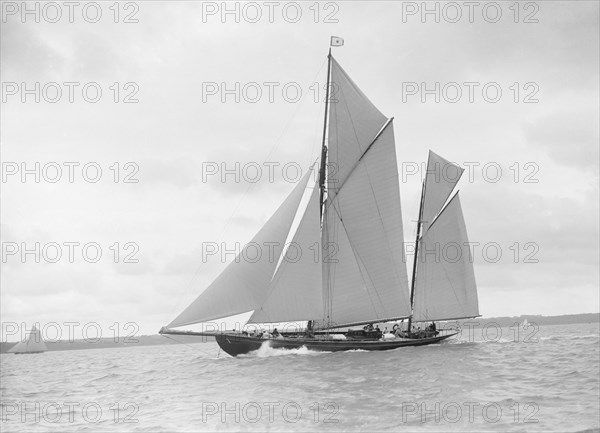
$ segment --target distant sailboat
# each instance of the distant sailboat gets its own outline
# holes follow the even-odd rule
[[[225,351],[233,356],[259,349],[269,335],[268,344],[276,348],[307,348],[320,351],[365,350],[384,350],[439,342],[455,334],[440,334],[433,326],[422,332],[413,332],[412,322],[428,322],[479,316],[476,283],[458,192],[448,201],[463,170],[430,151],[427,173],[423,182],[410,296],[405,258],[398,174],[392,119],[387,118],[374,106],[332,56],[330,50],[328,57],[327,88],[323,141],[318,180],[310,186],[311,168],[273,215],[242,251],[239,257],[249,257],[252,246],[272,244],[272,252],[252,261],[242,259],[233,261],[200,296],[168,325],[160,330],[160,334],[212,335]],[[249,324],[303,322],[307,327],[300,332],[277,334],[251,335],[246,332],[195,332],[173,329],[250,312]],[[407,331],[385,336],[372,328],[372,324],[400,320],[410,319]],[[298,258],[285,246],[288,239],[301,254]],[[334,331],[365,324],[371,327],[361,330]],[[316,261],[310,249],[319,244],[320,258]],[[452,260],[446,260],[447,245],[453,246]],[[300,218],[294,233],[290,233],[296,218]],[[307,204],[302,210],[300,205],[306,193]],[[453,171],[458,175],[451,178],[445,174]]]
[[[18,343],[9,350],[8,353],[20,354],[24,354],[41,353],[47,351],[47,347],[43,340],[40,330],[36,327],[34,325],[32,330],[29,334],[27,339]]]

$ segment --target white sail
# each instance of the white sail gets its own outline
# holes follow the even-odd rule
[[[339,325],[410,316],[410,305],[408,297],[408,282],[404,257],[402,225],[397,164],[392,123],[381,114],[351,80],[336,61],[332,60],[332,86],[333,92],[329,122],[328,165],[333,168],[329,171],[328,184],[328,195],[323,234],[324,256],[330,258],[323,265],[323,294],[327,323]]]
[[[423,222],[423,233],[433,221],[442,208],[448,198],[462,175],[464,169],[444,159],[430,150],[428,160],[425,182],[425,193],[423,205],[422,224]]]
[[[411,313],[405,260],[397,162],[392,121],[384,116],[367,98],[335,60],[331,58],[331,95],[329,101],[327,160],[327,192],[322,222],[320,216],[320,190],[315,187],[295,233],[290,231],[308,181],[307,175],[253,240],[253,245],[276,241],[275,259],[264,257],[254,264],[243,260],[231,263],[225,270],[169,327],[183,326],[252,311],[250,322],[255,323],[324,320],[326,327],[409,317]],[[463,257],[454,263],[419,261],[414,306],[414,320],[437,320],[478,315],[477,296],[471,257],[464,242],[468,241],[457,195],[441,210],[463,172],[461,168],[430,152],[424,188],[421,247],[426,253],[436,243],[456,241]],[[281,259],[285,241],[290,237],[303,253],[299,260]],[[314,255],[320,242],[322,263]],[[284,256],[294,256],[295,248],[289,248]]]
[[[473,266],[473,259],[470,253],[466,229],[458,193],[453,197],[421,238],[419,248],[417,274],[415,285],[413,321],[435,321],[474,317],[479,315],[477,290]]]
[[[9,350],[9,353],[21,354],[30,353],[38,353],[46,351],[47,347],[43,340],[40,330],[34,326],[31,332],[26,340],[18,343]]]
[[[374,106],[336,61],[332,57],[331,62],[331,85],[328,145],[328,176],[327,180],[329,197],[334,197],[352,169],[388,119]]]
[[[297,230],[269,286],[269,294],[265,301],[256,309],[250,319],[248,323],[264,323],[302,321],[323,317],[321,261],[320,256],[320,226],[319,207],[320,190],[316,183]]]
[[[311,174],[310,169],[275,213],[241,252],[200,296],[167,326],[170,327],[184,326],[248,312],[257,308],[263,303],[269,292],[270,281],[274,273],[286,239]],[[260,251],[260,257],[256,259],[257,255],[256,251]]]

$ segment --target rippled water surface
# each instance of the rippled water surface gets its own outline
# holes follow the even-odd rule
[[[215,343],[52,352],[35,355],[1,355],[2,431],[225,431],[229,430],[276,431],[384,431],[598,431],[599,425],[600,341],[598,323],[560,326],[543,326],[534,334],[531,329],[515,338],[514,330],[504,328],[499,340],[491,329],[488,339],[482,338],[482,329],[475,329],[473,338],[463,333],[461,338],[438,345],[379,352],[316,353],[301,349],[293,351],[275,350],[265,347],[255,354],[236,358],[223,354]]]

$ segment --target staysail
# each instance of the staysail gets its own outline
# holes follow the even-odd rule
[[[18,343],[9,350],[9,353],[21,354],[30,353],[39,353],[47,351],[47,347],[42,337],[40,330],[35,326],[33,328],[26,341],[22,341]]]
[[[254,310],[264,302],[269,293],[271,279],[275,271],[287,237],[312,171],[310,169],[275,213],[249,243],[244,248],[238,256],[199,297],[168,325],[168,327],[184,326],[209,321],[214,319],[232,316]]]
[[[414,289],[413,321],[428,321],[451,320],[464,318],[475,317],[479,315],[477,290],[473,266],[473,259],[469,246],[467,233],[459,197],[457,192],[430,225],[428,225],[420,239],[416,277]],[[434,184],[430,184],[425,193],[425,201]],[[442,194],[436,191],[433,196],[437,201]]]
[[[321,282],[322,276],[321,272],[320,247],[318,240],[320,236],[320,205],[319,201],[320,191],[317,184],[315,184],[305,211],[288,249],[285,253],[281,263],[270,283],[268,290],[268,296],[254,312],[248,323],[265,323],[303,321],[313,318],[322,317],[323,313]]]
[[[383,116],[361,91],[336,61],[331,58],[331,87],[328,147],[328,197],[326,202],[322,236],[324,262],[323,267],[323,295],[326,326],[365,322],[409,316],[408,282],[404,258],[403,237],[397,165],[392,121]]]

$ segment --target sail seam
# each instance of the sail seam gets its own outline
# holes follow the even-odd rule
[[[429,229],[447,207],[450,203],[453,200],[454,196],[452,196],[452,193],[455,189],[456,184],[458,183],[464,172],[463,168],[459,166],[456,166],[461,170],[457,179],[456,180],[454,185],[447,195],[444,200],[444,204],[445,204],[440,210],[434,217],[431,223],[427,227],[426,233]],[[425,182],[425,192],[426,194],[426,190],[427,182]],[[452,198],[448,199],[451,195],[452,197]],[[458,194],[458,192],[454,195]],[[430,153],[432,153],[431,150]]]
[[[442,267],[444,271],[444,273],[449,283],[456,301],[459,306],[460,304],[461,309],[463,312],[464,315],[465,313],[464,305],[459,300],[454,286],[452,280],[448,274],[446,267],[446,263],[444,260]]]
[[[373,148],[376,143],[385,130],[392,122],[394,118],[390,118],[380,129],[378,133],[374,137],[372,141],[353,166],[344,180],[337,190],[337,192],[332,200],[336,198],[339,194],[342,188],[343,187],[359,165],[364,156]]]
[[[431,224],[427,227],[427,231],[420,236],[423,237],[429,230],[433,225],[440,218],[443,213],[449,206],[456,197],[458,197],[458,194],[460,190],[458,190],[446,204],[443,208],[436,216]]]
[[[365,271],[370,282],[381,305],[383,306],[383,303],[376,288],[372,278],[363,261],[356,249],[353,242],[340,214],[341,210],[338,210],[334,204],[334,209],[339,218],[347,238],[349,242],[362,279],[365,286],[367,290],[367,294],[375,315],[379,317],[377,310],[374,303],[366,280],[365,279],[361,266],[365,268]],[[340,205],[338,200],[338,206]]]

